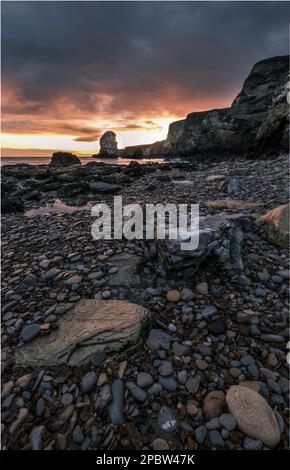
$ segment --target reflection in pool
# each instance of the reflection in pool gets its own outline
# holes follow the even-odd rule
[[[45,206],[41,206],[37,208],[33,208],[25,212],[24,215],[28,217],[33,217],[41,215],[48,215],[52,213],[66,213],[70,214],[76,211],[92,210],[91,209],[94,203],[89,203],[85,205],[81,206],[71,206],[66,204],[57,198],[53,203],[46,203]]]

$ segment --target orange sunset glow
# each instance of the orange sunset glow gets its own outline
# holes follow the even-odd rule
[[[108,116],[104,105],[99,115],[91,116],[86,121],[84,112],[78,109],[76,104],[64,98],[50,103],[50,106],[45,103],[42,104],[41,113],[24,114],[23,110],[29,108],[29,103],[24,103],[17,93],[10,88],[6,89],[3,85],[2,103],[3,109],[2,156],[6,157],[13,156],[46,156],[57,150],[71,151],[81,156],[90,155],[97,152],[99,148],[99,137],[107,130],[116,131],[119,148],[123,148],[130,145],[147,144],[165,139],[167,135],[169,124],[174,121],[184,118],[189,111],[210,109],[212,107],[220,107],[227,106],[231,100],[232,96],[217,100],[205,97],[201,99],[200,103],[186,103],[181,99],[180,103],[174,96],[174,104],[179,114],[163,110],[159,115],[154,111],[148,110],[146,116],[130,116],[130,111],[125,113],[123,117]],[[141,109],[146,107],[148,103],[144,103]],[[73,113],[74,119],[69,118]]]
[[[185,118],[188,113],[229,106],[243,85],[240,77],[245,77],[253,63],[280,52],[279,44],[280,18],[270,36],[278,39],[271,41],[264,35],[265,21],[259,22],[254,5],[252,17],[257,19],[255,29],[248,26],[248,10],[241,7],[238,17],[224,2],[215,2],[210,6],[194,2],[131,2],[3,2],[2,15],[2,156],[46,156],[57,150],[69,151],[81,155],[90,155],[98,152],[100,136],[109,129],[116,133],[119,149],[131,145],[146,144],[165,139],[171,122]],[[271,8],[265,18],[274,18]],[[226,30],[229,42],[222,33]],[[240,28],[244,31],[242,43]]]
[[[6,132],[2,133],[2,152],[3,156],[7,156],[20,155],[22,149],[26,154],[38,156],[45,155],[50,152],[51,149],[72,151],[80,155],[87,155],[95,153],[99,148],[98,139],[91,142],[79,140],[78,134],[69,133],[67,134],[62,133],[56,129],[54,133],[53,129],[48,133],[35,131],[26,133]],[[116,130],[118,137],[118,143],[120,148],[130,145],[151,143],[156,141],[165,139],[170,122],[179,119],[179,116],[172,115],[167,117],[156,118],[153,123],[146,123],[146,120],[141,120],[136,123],[136,128],[131,130],[113,123],[108,129]],[[81,124],[93,130],[95,125],[97,129],[102,129],[103,133],[107,128],[103,123],[99,123],[89,121]]]

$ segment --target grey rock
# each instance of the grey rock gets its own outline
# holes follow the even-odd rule
[[[37,278],[35,275],[29,274],[31,275],[26,276],[22,282],[16,287],[16,291],[20,291],[28,289],[33,289],[37,286],[38,282]]]
[[[237,194],[243,192],[247,191],[246,190],[243,184],[236,178],[231,177],[224,181],[220,187],[220,189],[226,190],[225,191],[229,194]]]
[[[237,426],[237,422],[234,416],[228,413],[224,413],[220,415],[219,420],[222,426],[226,428],[228,431],[232,431]]]
[[[73,396],[69,393],[65,393],[62,397],[61,401],[64,406],[69,406],[73,401]]]
[[[102,298],[105,299],[109,299],[111,296],[111,292],[107,290],[105,291],[103,291],[102,294]]]
[[[155,395],[153,396],[157,395],[162,392],[163,389],[161,384],[157,383],[154,383],[149,389],[148,391],[149,395]]]
[[[249,437],[245,437],[243,441],[243,448],[246,450],[261,450],[263,447],[263,443],[259,440],[255,440]]]
[[[268,273],[264,272],[258,272],[257,275],[258,280],[264,284],[266,284],[269,279],[269,277],[270,277]]]
[[[163,388],[169,391],[174,391],[177,389],[178,385],[174,377],[170,376],[165,377],[161,376],[159,379],[159,383],[161,384]]]
[[[255,361],[255,360],[252,356],[247,354],[247,355],[241,357],[240,361],[242,365],[247,366],[254,363]]]
[[[190,424],[185,421],[179,421],[179,428],[186,432],[187,433],[193,433],[193,428]]]
[[[184,385],[186,383],[188,375],[187,376],[187,371],[185,370],[183,370],[178,373],[178,381],[182,384]]]
[[[200,426],[195,429],[195,434],[196,440],[199,444],[203,444],[204,441],[207,433],[207,430],[205,426]]]
[[[167,350],[170,349],[171,341],[172,343],[172,338],[166,333],[161,330],[157,329],[152,329],[151,331],[150,329],[149,337],[148,339],[152,342],[153,342],[159,345],[159,347]]]
[[[198,390],[200,385],[200,376],[194,376],[196,377],[191,377],[186,381],[185,386],[190,393],[193,394],[197,393]]]
[[[42,277],[45,281],[49,281],[53,279],[58,275],[60,271],[57,269],[52,269],[48,271],[42,275]]]
[[[221,425],[220,421],[218,417],[214,418],[211,419],[211,420],[207,422],[205,426],[206,426],[207,430],[211,430],[218,429],[222,426]]]
[[[93,372],[88,372],[83,378],[81,384],[81,388],[83,393],[87,393],[91,391],[95,386],[97,382],[97,375],[92,371]]]
[[[238,280],[240,285],[244,287],[247,287],[251,285],[251,280],[244,275],[240,275]]]
[[[21,408],[15,421],[14,420],[10,426],[9,431],[10,436],[11,434],[12,436],[15,432],[21,425],[28,415],[28,409],[26,408]]]
[[[112,423],[116,425],[121,425],[123,424],[125,420],[123,415],[124,395],[124,385],[122,381],[123,380],[117,379],[112,383],[112,402],[109,408],[109,413]]]
[[[248,372],[255,378],[259,378],[259,370],[257,366],[255,366],[257,365],[253,363],[248,366]]]
[[[111,257],[110,261],[115,267],[118,271],[109,276],[109,286],[117,286],[115,287],[124,286],[136,286],[140,284],[140,271],[143,258],[134,254],[128,253],[122,253],[120,254],[116,254]]]
[[[36,414],[38,417],[42,416],[43,412],[44,412],[45,404],[44,400],[45,399],[41,398],[36,402],[36,406],[35,410]]]
[[[180,357],[181,357],[188,354],[190,350],[190,347],[187,345],[182,344],[180,343],[174,342],[172,346],[173,351],[175,356]]]
[[[44,426],[43,425],[39,425],[41,426],[34,427],[31,432],[30,435],[30,441],[32,450],[41,450],[42,448],[43,438],[45,434],[46,430]]]
[[[267,334],[265,333],[260,336],[260,338],[261,340],[266,342],[273,343],[280,343],[285,342],[285,338],[283,336],[274,334]]]
[[[278,284],[282,283],[283,282],[283,278],[277,275],[273,275],[271,278],[272,282]]]
[[[27,343],[31,341],[35,338],[40,334],[41,330],[40,326],[37,324],[32,324],[25,327],[24,328],[21,333],[21,338],[22,336],[23,341]]]
[[[126,385],[126,386],[131,393],[134,398],[138,401],[142,402],[146,400],[147,394],[142,388],[138,387],[135,383],[131,382],[127,382]]]
[[[173,371],[173,366],[171,362],[167,361],[162,361],[162,362],[159,368],[158,367],[158,372],[164,377],[166,377],[172,375]]]
[[[213,430],[209,432],[209,438],[213,446],[216,447],[222,448],[225,447],[225,444],[223,439],[220,433],[216,430]]]
[[[46,259],[42,260],[39,264],[39,266],[43,269],[47,269],[50,263],[50,261]]]
[[[89,182],[89,187],[90,191],[96,193],[100,193],[109,194],[118,192],[120,189],[120,187],[119,186],[103,182],[91,182],[90,184]]]
[[[84,436],[81,428],[78,424],[74,429],[72,435],[73,441],[78,444],[81,444],[83,442],[84,438]]]
[[[176,326],[174,324],[170,323],[168,326],[168,330],[172,333],[175,333],[177,330]]]
[[[174,239],[170,236],[163,239],[154,240],[152,243],[152,258],[156,266],[156,269],[164,275],[171,272],[184,272],[193,274],[198,271],[200,266],[206,259],[215,257],[224,268],[231,273],[243,270],[243,264],[241,252],[241,247],[243,236],[242,232],[239,227],[225,216],[215,215],[216,216],[199,217],[199,239],[197,248],[190,250],[183,249],[183,244],[187,241],[179,234],[178,238]]]
[[[176,413],[171,409],[165,406],[163,406],[160,410],[157,418],[159,426],[164,432],[172,432],[176,430],[178,426],[178,423],[176,417]]]
[[[187,302],[193,299],[194,299],[195,295],[193,291],[192,290],[188,288],[184,288],[181,292],[181,298],[182,300]]]
[[[217,311],[216,307],[212,306],[207,306],[202,310],[201,314],[203,318],[207,318],[211,316],[212,316],[217,313]]]
[[[137,383],[138,387],[145,388],[153,384],[153,378],[150,373],[144,372],[139,372],[137,375]]]

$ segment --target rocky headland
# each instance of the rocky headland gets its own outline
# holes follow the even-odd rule
[[[218,109],[189,113],[186,119],[173,122],[169,127],[168,134],[166,140],[150,145],[127,147],[121,152],[124,157],[146,157],[164,155],[168,157],[185,156],[195,159],[200,156],[216,158],[221,158],[225,155],[238,156],[246,156],[254,158],[288,150],[288,119],[289,107],[286,99],[289,68],[289,56],[282,56],[267,59],[255,64],[245,81],[241,91],[234,100],[230,108]]]
[[[82,165],[72,156],[55,155],[50,165],[7,165],[2,168],[2,426],[2,449],[123,449],[156,450],[237,449],[287,449],[289,440],[289,366],[287,359],[289,304],[289,231],[288,156],[284,149],[285,58],[274,58],[256,65],[230,110],[211,111],[170,126],[171,149],[190,149],[187,160],[141,164],[135,161],[126,166],[95,161]],[[113,195],[122,195],[124,204],[138,203],[144,208],[147,203],[200,204],[200,238],[198,250],[180,251],[180,240],[94,240],[91,234],[92,221],[91,207],[98,202],[113,205]],[[205,135],[226,150],[216,162],[214,149],[206,151]],[[232,154],[227,146],[234,138],[236,147],[242,146],[241,155]],[[267,146],[259,152],[258,135]],[[204,157],[195,159],[194,147]],[[237,123],[241,132],[238,137],[234,130]]]

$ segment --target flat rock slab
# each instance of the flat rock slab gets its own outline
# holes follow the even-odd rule
[[[140,284],[140,277],[139,273],[140,269],[140,265],[142,264],[143,258],[139,256],[128,253],[121,253],[110,257],[110,263],[114,266],[118,268],[118,272],[109,276],[109,286],[123,286],[128,285],[128,286]]]
[[[150,312],[141,306],[121,300],[99,300],[83,299],[71,311],[60,317],[57,330],[51,332],[49,336],[39,337],[19,349],[16,354],[16,362],[17,366],[44,367],[53,367],[65,365],[74,366],[81,366],[88,362],[96,352],[104,351],[107,355],[133,347],[142,342],[142,332],[150,321]]]
[[[209,175],[206,179],[205,181],[214,181],[221,180],[225,178],[225,175]]]
[[[187,180],[173,180],[172,183],[176,186],[182,188],[192,188],[193,186],[193,181]]]
[[[206,207],[210,207],[222,209],[256,209],[262,207],[263,207],[264,203],[256,203],[239,200],[231,199],[221,199],[219,200],[213,200],[205,201],[205,203],[204,203]]]

